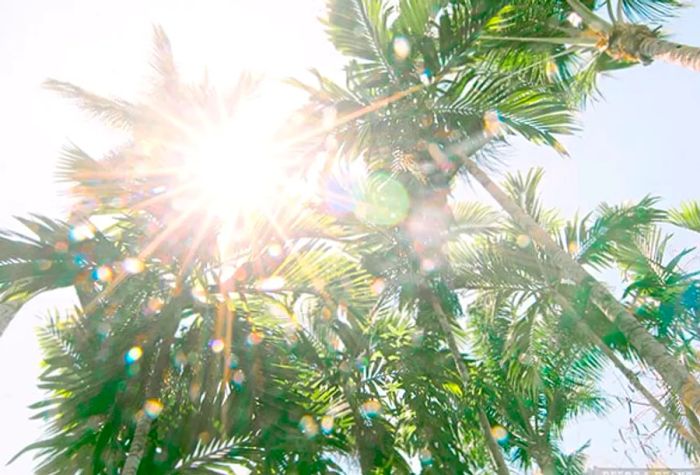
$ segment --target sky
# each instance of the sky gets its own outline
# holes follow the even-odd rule
[[[68,204],[53,176],[61,147],[72,141],[93,154],[105,151],[115,139],[66,102],[41,88],[42,81],[49,77],[71,81],[89,90],[112,96],[138,98],[148,73],[152,24],[161,24],[169,34],[181,71],[195,79],[202,75],[205,67],[212,82],[226,86],[241,70],[253,70],[273,79],[288,75],[302,75],[310,66],[333,73],[340,63],[316,19],[324,13],[322,0],[269,0],[265,2],[234,0],[122,0],[118,2],[97,2],[89,0],[1,0],[0,5],[0,157],[0,227],[18,229],[13,217],[35,213],[64,218]],[[502,170],[526,169],[531,166],[544,166],[546,173],[543,187],[544,203],[561,208],[566,215],[595,208],[601,202],[618,203],[651,194],[663,197],[663,205],[674,206],[687,199],[697,199],[699,172],[697,138],[699,132],[696,109],[700,103],[700,74],[667,65],[655,64],[619,72],[601,82],[604,99],[592,105],[580,116],[582,132],[563,140],[572,156],[566,160],[546,149],[517,141],[508,152]],[[41,421],[28,421],[31,412],[25,407],[42,397],[35,384],[40,358],[33,330],[50,310],[64,308],[74,301],[70,291],[56,291],[37,298],[25,306],[0,341],[0,474],[18,475],[31,474],[32,457],[24,457],[10,467],[2,466],[15,452],[39,437]],[[638,451],[624,451],[630,420],[625,410],[617,410],[601,421],[586,417],[566,431],[565,446],[572,449],[592,438],[588,463],[599,466],[644,466],[650,461]],[[700,8],[689,8],[667,26],[677,41],[700,45]],[[613,372],[607,372],[603,389],[614,394],[624,393],[624,386]],[[661,445],[659,460],[673,466],[686,464],[680,455]],[[680,234],[676,247],[698,245],[696,237]],[[484,196],[479,190],[467,190],[479,198]]]

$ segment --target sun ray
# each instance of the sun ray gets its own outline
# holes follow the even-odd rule
[[[146,260],[159,248],[161,244],[177,230],[196,210],[196,206],[192,206],[189,210],[185,211],[172,222],[157,236],[138,254],[137,258],[142,261]],[[116,278],[111,281],[106,288],[93,298],[83,310],[83,314],[87,314],[95,310],[100,300],[111,296],[114,292],[129,275],[126,271],[116,275]]]
[[[194,258],[198,248],[201,243],[205,238],[210,230],[210,227],[213,221],[213,217],[211,215],[207,215],[203,224],[198,231],[194,238],[192,243],[182,261],[175,284],[179,286],[184,278],[190,264]]]
[[[160,203],[164,201],[184,195],[187,191],[191,191],[194,187],[190,184],[184,184],[151,197],[145,200],[133,204],[132,209],[137,211],[141,210],[145,210],[149,207]]]

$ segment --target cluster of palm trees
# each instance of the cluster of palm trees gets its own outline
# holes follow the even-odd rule
[[[657,21],[677,8],[676,0],[510,0],[329,0],[326,27],[336,50],[348,57],[343,86],[317,74],[317,85],[293,81],[310,99],[279,139],[295,166],[320,186],[300,205],[285,203],[261,213],[236,213],[236,219],[214,215],[199,191],[180,173],[191,143],[201,132],[229,120],[256,85],[246,76],[226,95],[206,84],[187,85],[180,79],[166,35],[156,28],[153,91],[139,103],[101,97],[70,84],[50,80],[47,84],[129,138],[98,160],[75,146],[65,149],[58,173],[78,197],[74,212],[66,222],[38,216],[20,220],[31,234],[4,233],[0,237],[0,262],[1,332],[22,303],[48,289],[74,287],[80,306],[52,317],[38,335],[45,355],[40,384],[48,396],[33,407],[48,423],[43,438],[26,449],[35,453],[38,473],[235,473],[244,467],[254,473],[500,473],[536,467],[545,474],[583,474],[586,447],[566,454],[560,443],[565,425],[584,413],[601,414],[610,406],[598,384],[609,362],[653,408],[670,439],[693,460],[700,456],[700,392],[698,358],[700,280],[683,266],[690,251],[667,256],[668,225],[700,232],[700,205],[691,202],[676,210],[661,210],[652,196],[624,206],[605,206],[568,222],[538,199],[542,171],[511,175],[499,186],[486,172],[514,134],[567,153],[555,136],[575,132],[574,113],[595,91],[596,77],[606,71],[661,59],[698,69],[700,50],[668,42],[643,22]],[[450,192],[458,181],[478,181],[502,209],[453,199]],[[625,295],[615,296],[593,273],[611,267],[624,271]],[[636,374],[639,367],[650,369],[666,391],[659,397]],[[247,161],[257,157],[233,156],[224,159]]]

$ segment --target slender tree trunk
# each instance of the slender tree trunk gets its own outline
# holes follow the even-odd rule
[[[700,454],[700,445],[695,438],[678,419],[666,409],[663,405],[643,384],[635,373],[631,371],[588,325],[584,322],[579,320],[576,324],[576,328],[588,339],[601,349],[608,358],[613,364],[635,389],[643,395],[660,416],[664,418],[668,424],[676,430],[679,434],[693,449],[696,453]]]
[[[617,23],[610,34],[607,52],[613,57],[618,59],[640,61],[647,64],[655,60],[662,61],[680,66],[695,71],[700,71],[700,48],[676,43],[658,38],[654,32],[644,25]]]
[[[10,303],[0,304],[0,338],[4,333],[4,332],[11,322],[21,307],[21,304],[13,302],[14,303]]]
[[[653,367],[671,389],[677,392],[682,400],[697,413],[700,413],[700,385],[682,364],[671,357],[666,350],[608,290],[605,286],[592,277],[582,266],[572,259],[570,255],[560,248],[545,230],[483,172],[473,160],[466,158],[462,161],[468,171],[486,190],[524,231],[549,254],[556,266],[563,271],[578,285],[590,288],[593,301],[608,319],[617,326],[648,364]]]
[[[658,60],[684,67],[696,71],[700,71],[700,48],[692,46],[684,45],[656,38],[645,38],[640,42],[639,51],[641,55],[654,58],[654,60]]]
[[[555,469],[554,458],[551,452],[551,448],[547,443],[546,438],[551,427],[548,421],[551,421],[548,413],[547,421],[544,425],[541,437],[530,423],[530,417],[517,394],[514,398],[518,411],[523,421],[524,427],[527,434],[524,438],[527,442],[529,451],[544,475],[556,475]]]
[[[134,436],[130,444],[128,455],[121,473],[121,475],[136,475],[145,451],[148,435],[151,429],[152,421],[146,414],[142,414],[137,424]]]
[[[532,454],[543,475],[557,475],[556,467],[552,455],[547,447],[543,447],[535,447]]]
[[[700,441],[700,421],[694,412],[684,405],[683,410],[689,423],[689,427],[691,432],[693,436],[696,441]],[[700,461],[700,451],[695,454],[694,460],[696,462]]]
[[[560,307],[566,312],[570,313],[576,320],[576,328],[581,334],[586,339],[602,350],[603,352],[618,370],[637,391],[642,394],[652,407],[656,410],[657,414],[665,419],[668,425],[676,429],[679,434],[693,449],[696,453],[700,454],[700,444],[695,436],[691,434],[678,418],[669,412],[663,405],[646,387],[640,380],[636,374],[632,371],[621,361],[613,350],[608,347],[598,334],[593,331],[590,327],[583,319],[579,318],[572,306],[565,297],[557,292],[555,295],[555,300]]]
[[[435,295],[431,293],[432,305],[437,315],[439,324],[444,333],[451,353],[459,374],[466,389],[466,386],[470,378],[466,366],[463,361],[455,340],[454,335],[443,309],[440,303]],[[508,475],[509,471],[500,447],[494,438],[491,431],[491,426],[483,409],[477,401],[479,425],[485,439],[487,447],[492,456],[494,464],[499,475]]]
[[[175,334],[179,325],[183,305],[182,290],[178,295],[174,296],[168,312],[172,311],[172,315],[166,315],[171,318],[170,325],[165,330],[165,339],[160,342],[155,359],[155,363],[146,388],[146,399],[159,398],[161,392],[160,385],[169,362],[170,350],[175,338]],[[151,430],[153,419],[143,411],[137,423],[133,438],[129,446],[128,454],[120,475],[136,475],[147,446],[148,436]]]

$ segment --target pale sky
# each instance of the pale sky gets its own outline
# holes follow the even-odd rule
[[[275,76],[303,73],[309,66],[335,72],[339,62],[315,18],[323,13],[323,0],[270,0],[263,2],[232,0],[126,0],[107,2],[84,0],[0,0],[0,126],[3,155],[0,159],[0,227],[17,227],[11,217],[32,212],[63,218],[67,206],[53,178],[59,149],[70,140],[96,154],[108,147],[110,137],[64,101],[39,88],[46,77],[68,80],[96,92],[134,99],[143,86],[148,70],[152,23],[162,24],[170,35],[178,62],[186,74],[198,78],[206,66],[213,82],[223,85],[245,68]],[[617,202],[639,198],[649,193],[664,197],[664,204],[675,205],[684,200],[698,198],[697,108],[700,103],[700,75],[670,66],[656,64],[621,72],[601,83],[605,98],[582,115],[583,132],[577,137],[564,140],[573,158],[564,161],[544,148],[521,144],[514,148],[507,163],[510,169],[542,164],[547,170],[544,186],[545,202],[569,213],[593,208],[602,201]],[[43,295],[25,307],[0,340],[0,474],[18,475],[31,474],[32,457],[24,457],[10,467],[2,466],[14,453],[40,436],[38,422],[29,422],[26,406],[42,397],[34,385],[39,359],[33,328],[50,309],[63,308],[72,301],[70,291]],[[626,412],[618,410],[602,421],[584,420],[567,432],[566,445],[572,447],[594,437],[589,453],[591,465],[645,466],[648,460],[637,452],[631,461],[625,457],[618,429],[627,430]],[[687,9],[669,28],[678,40],[700,46],[700,8]],[[662,448],[663,459],[673,466],[685,463],[678,455]],[[619,393],[617,378],[611,373],[605,380],[606,391]],[[685,235],[679,245],[698,245],[697,238]]]

